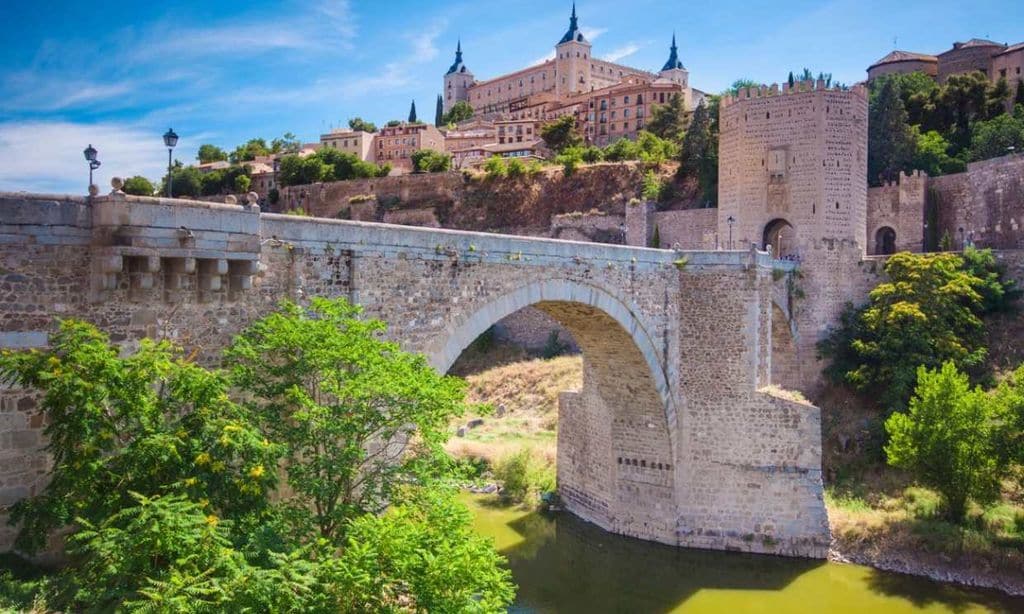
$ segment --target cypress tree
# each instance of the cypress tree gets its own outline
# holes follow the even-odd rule
[[[795,80],[794,75],[792,71],[790,71],[788,77],[788,84],[791,89],[795,85]]]
[[[892,80],[886,80],[878,96],[870,106],[868,128],[868,180],[871,185],[878,185],[882,182],[896,180],[901,171],[909,169],[916,151],[917,144],[907,120],[907,113],[897,88]]]
[[[437,98],[435,116],[435,126],[440,127],[443,122],[443,99],[441,94],[438,94]]]
[[[415,101],[413,100],[411,104],[408,120],[409,123],[414,123],[418,121],[416,111]]]

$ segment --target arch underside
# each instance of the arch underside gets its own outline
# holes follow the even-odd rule
[[[650,336],[632,311],[618,299],[596,287],[570,282],[545,282],[533,284],[496,299],[466,318],[429,357],[437,368],[447,370],[466,346],[495,322],[528,305],[545,312],[570,331],[583,353],[583,382],[580,390],[563,392],[559,397],[558,470],[559,492],[568,510],[611,531],[674,544],[674,473],[673,432],[675,409],[667,377]],[[634,502],[653,498],[665,504],[641,509]]]

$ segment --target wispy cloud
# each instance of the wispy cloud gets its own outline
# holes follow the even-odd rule
[[[550,52],[541,57],[538,58],[529,64],[531,66],[538,65],[553,59],[555,58],[555,51],[550,51]]]
[[[110,177],[140,174],[154,180],[163,176],[167,165],[166,150],[162,148],[151,127],[131,124],[111,123],[86,124],[58,121],[0,122],[0,158],[5,161],[0,167],[0,190],[21,190],[45,192],[61,192],[85,194],[88,182],[88,168],[81,151],[90,143],[99,151],[98,157],[102,165],[95,174],[94,182],[102,188],[108,185]],[[192,160],[199,143],[207,135],[195,135],[189,140],[180,142],[174,157],[184,160]]]
[[[581,26],[580,30],[588,41],[592,42],[597,39],[605,33],[608,32],[608,28],[582,27]]]
[[[429,62],[438,56],[439,52],[436,44],[438,37],[445,31],[447,24],[446,20],[440,19],[430,24],[426,29],[412,36],[407,37],[412,45],[413,55],[409,58],[411,62],[420,63]]]
[[[601,58],[610,62],[617,62],[635,54],[641,47],[639,44],[630,42],[609,52]]]

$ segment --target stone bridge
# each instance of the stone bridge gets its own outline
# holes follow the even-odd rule
[[[0,347],[44,347],[58,317],[90,320],[129,347],[145,336],[170,338],[212,360],[236,332],[286,298],[299,301],[312,296],[347,297],[390,325],[388,334],[444,372],[478,335],[503,317],[530,305],[545,311],[571,331],[583,353],[583,388],[561,395],[558,431],[558,488],[568,510],[612,532],[674,545],[824,557],[830,540],[822,495],[819,409],[771,389],[773,263],[766,254],[753,251],[684,252],[264,214],[249,206],[131,197],[117,192],[93,199],[0,193]],[[25,391],[0,389],[0,506],[35,492],[45,484],[49,459],[41,449],[41,419]],[[11,529],[0,529],[0,550],[10,547]]]

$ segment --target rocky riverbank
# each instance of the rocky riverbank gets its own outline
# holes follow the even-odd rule
[[[989,565],[964,565],[962,561],[955,561],[945,556],[917,551],[889,550],[882,550],[872,547],[842,547],[834,540],[829,553],[829,561],[865,565],[886,571],[926,577],[935,581],[958,584],[971,587],[997,590],[1013,596],[1024,596],[1024,570],[1013,571],[995,568]]]

